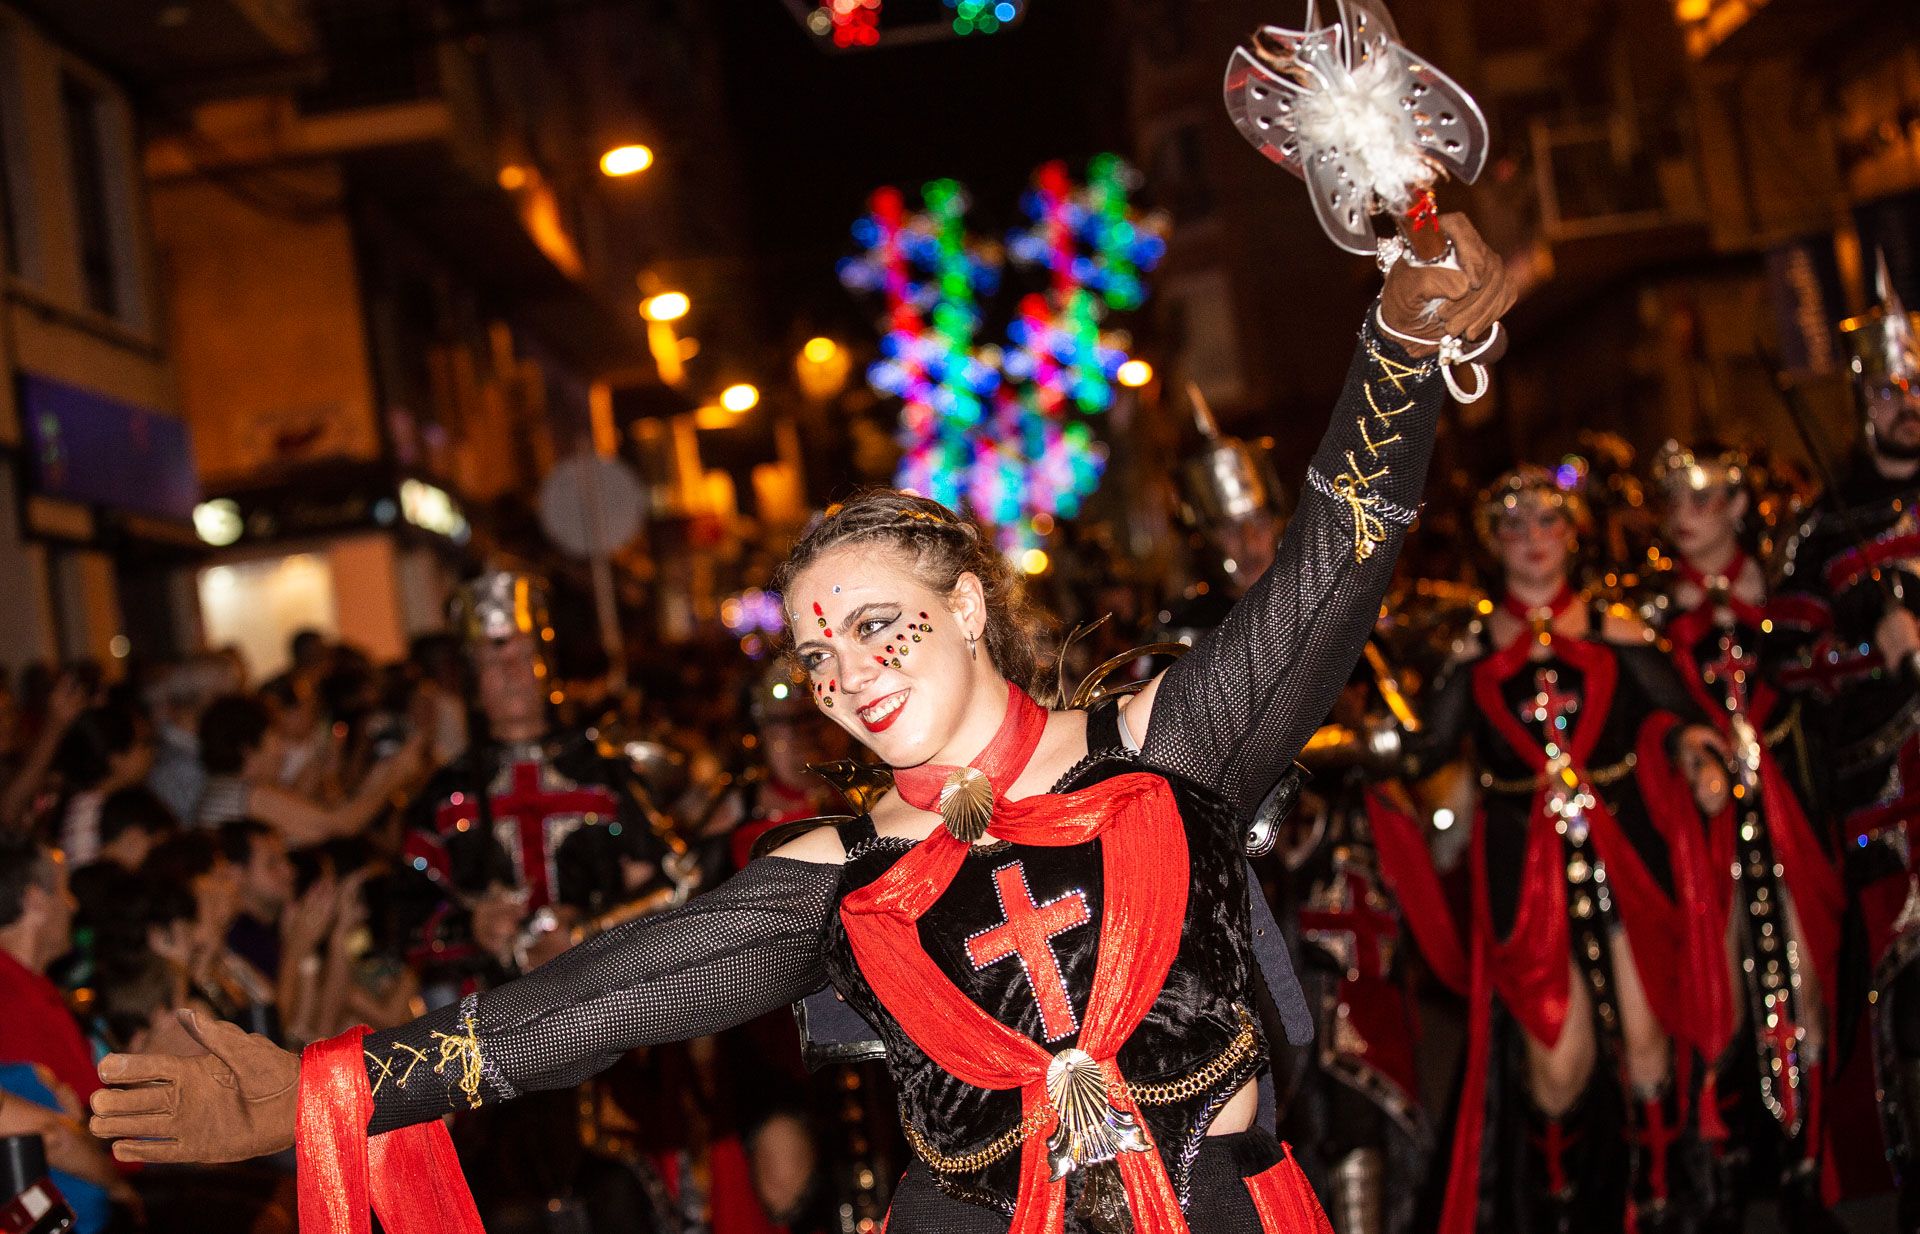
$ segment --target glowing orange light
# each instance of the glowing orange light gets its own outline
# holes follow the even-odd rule
[[[600,160],[602,173],[610,177],[626,177],[647,170],[654,163],[654,154],[648,146],[637,144],[630,144],[616,147],[607,151]]]

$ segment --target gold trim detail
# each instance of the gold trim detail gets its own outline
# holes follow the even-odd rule
[[[1508,794],[1535,793],[1548,786],[1549,777],[1543,774],[1525,778],[1505,779],[1484,772],[1478,780],[1482,788],[1490,791]],[[1581,778],[1597,787],[1606,787],[1623,780],[1636,769],[1638,760],[1637,753],[1630,753],[1618,763],[1588,771]]]
[[[433,1069],[436,1074],[446,1075],[445,1069],[450,1062],[458,1062],[461,1070],[456,1085],[466,1097],[470,1108],[477,1109],[483,1104],[480,1094],[484,1065],[475,1027],[472,1017],[467,1015],[462,1022],[463,1033],[458,1034],[432,1033],[431,1037],[440,1043],[440,1056]]]
[[[1109,1082],[1109,1093],[1116,1101],[1129,1093],[1136,1106],[1156,1106],[1176,1104],[1207,1091],[1251,1055],[1259,1043],[1255,1020],[1245,1007],[1236,1006],[1241,1030],[1224,1050],[1192,1073],[1171,1081],[1135,1086],[1116,1079]],[[909,1119],[902,1118],[902,1128],[912,1150],[934,1171],[946,1174],[967,1174],[979,1171],[1009,1155],[1027,1140],[1053,1127],[1057,1114],[1050,1101],[980,1148],[964,1154],[952,1155],[941,1152],[925,1138]]]

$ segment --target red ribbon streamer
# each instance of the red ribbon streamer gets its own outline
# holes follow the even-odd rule
[[[387,1234],[485,1234],[445,1125],[437,1120],[368,1138],[365,1129],[374,1109],[363,1058],[364,1025],[307,1047],[301,1061],[295,1150],[300,1234],[370,1234],[369,1210],[376,1211]]]

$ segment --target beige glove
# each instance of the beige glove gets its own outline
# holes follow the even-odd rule
[[[108,1087],[93,1094],[90,1129],[97,1137],[114,1140],[113,1155],[120,1161],[217,1163],[247,1160],[292,1147],[295,1136],[300,1058],[230,1023],[205,1020],[189,1009],[177,1013],[187,1032],[210,1052],[200,1057],[110,1054],[100,1062],[99,1076]]]
[[[1421,265],[1405,259],[1395,263],[1387,275],[1381,297],[1381,320],[1392,332],[1430,341],[1423,345],[1395,339],[1418,358],[1435,354],[1441,337],[1447,334],[1471,344],[1482,339],[1513,303],[1515,296],[1506,284],[1504,260],[1486,244],[1465,214],[1440,215],[1440,225],[1453,246],[1455,261],[1448,265]]]

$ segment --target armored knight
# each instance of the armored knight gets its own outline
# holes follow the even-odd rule
[[[1800,707],[1777,684],[1783,658],[1794,650],[1786,633],[1805,615],[1797,600],[1770,598],[1763,570],[1744,547],[1741,534],[1753,500],[1746,454],[1714,444],[1685,447],[1669,440],[1653,463],[1671,569],[1655,577],[1654,613],[1682,682],[1724,742],[1739,790],[1707,825],[1708,868],[1716,877],[1699,897],[1727,932],[1729,951],[1724,990],[1716,980],[1711,1006],[1716,1049],[1700,1100],[1702,1131],[1716,1161],[1715,1209],[1724,1228],[1739,1229],[1747,1196],[1775,1167],[1784,1224],[1795,1230],[1836,1229],[1822,1202],[1819,1173],[1825,1132],[1823,1057],[1834,1016],[1845,891],[1827,845],[1805,810],[1817,763]]]
[[[1829,750],[1827,788],[1848,858],[1847,875],[1860,904],[1874,975],[1873,1034],[1887,1152],[1899,1182],[1903,1228],[1920,1228],[1920,1017],[1920,964],[1920,884],[1915,881],[1913,827],[1920,818],[1920,689],[1916,689],[1916,656],[1920,649],[1920,437],[1920,315],[1907,313],[1880,263],[1880,308],[1841,324],[1864,430],[1851,461],[1829,492],[1825,493],[1787,545],[1783,586],[1801,608],[1810,651],[1787,675],[1816,713]]]
[[[435,889],[413,958],[431,973],[469,988],[492,970],[508,973],[563,950],[573,930],[659,890],[668,834],[628,761],[605,756],[586,733],[556,730],[550,709],[555,688],[549,653],[554,640],[544,583],[527,575],[492,571],[462,586],[452,606],[453,624],[466,645],[481,725],[476,743],[433,776],[409,808],[408,861]]]

